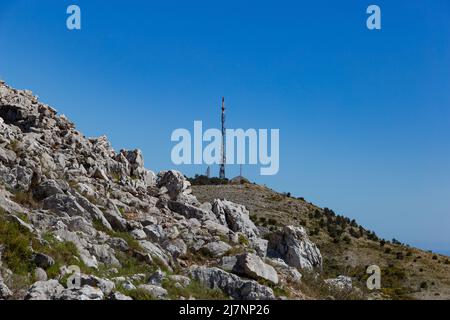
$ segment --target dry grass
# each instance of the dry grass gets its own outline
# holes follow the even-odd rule
[[[450,264],[445,264],[449,258],[402,245],[388,242],[382,247],[380,241],[371,239],[366,230],[362,237],[356,238],[349,234],[350,227],[358,231],[358,227],[347,226],[345,231],[338,237],[338,241],[329,234],[324,216],[323,210],[304,200],[287,197],[262,186],[248,184],[246,185],[202,186],[193,186],[193,192],[201,202],[212,201],[217,198],[228,200],[245,205],[249,210],[253,221],[260,225],[269,226],[275,222],[279,225],[299,225],[306,226],[311,238],[319,247],[324,258],[324,267],[323,276],[331,278],[341,274],[352,276],[357,286],[364,288],[367,277],[365,273],[367,266],[375,264],[381,267],[383,292],[389,297],[397,299],[423,298],[432,299],[450,299]],[[426,288],[420,288],[423,281],[428,284]],[[325,220],[325,226],[321,226],[320,219]],[[350,243],[343,241],[345,237],[349,237]],[[314,284],[309,290],[314,291]]]

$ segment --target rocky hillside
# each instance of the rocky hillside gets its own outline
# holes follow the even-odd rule
[[[0,82],[0,299],[100,300],[183,299],[299,299],[333,298],[344,299],[375,297],[365,291],[360,272],[363,255],[354,244],[364,244],[368,252],[377,246],[375,240],[366,240],[368,233],[363,230],[358,241],[352,239],[350,248],[330,245],[330,235],[324,232],[319,217],[329,217],[330,213],[299,200],[294,200],[257,186],[224,186],[196,188],[194,196],[190,183],[178,171],[164,171],[156,174],[145,168],[142,153],[138,150],[114,152],[106,137],[85,138],[67,118],[41,102],[28,91],[16,90]],[[428,275],[425,261],[441,272],[450,273],[441,256],[429,261],[428,254],[411,249],[412,256],[405,251],[405,262],[415,259]],[[431,287],[444,284],[444,277],[427,284]],[[383,292],[378,297],[391,297],[393,293]],[[398,246],[387,244],[394,252],[398,254]],[[347,267],[351,263],[356,264],[353,269]]]
[[[262,186],[251,184],[231,184],[222,186],[206,185],[193,187],[194,193],[200,201],[206,201],[218,197],[223,197],[232,201],[245,204],[250,212],[251,218],[263,233],[272,232],[286,225],[301,226],[306,228],[312,241],[318,245],[323,257],[323,271],[319,274],[322,279],[334,278],[340,275],[348,276],[352,279],[354,290],[350,296],[341,294],[336,297],[345,298],[354,298],[355,291],[361,291],[358,297],[380,299],[450,299],[450,258],[445,256],[421,250],[405,245],[394,239],[390,241],[379,238],[373,231],[367,230],[356,222],[334,212],[330,209],[317,207],[301,198],[293,198],[287,193],[281,194]],[[367,274],[366,270],[369,265],[378,265],[381,270],[381,291],[369,292],[366,287]],[[309,277],[304,277],[303,286],[303,292],[314,298],[323,298],[326,293],[320,283],[310,282],[307,288]]]
[[[252,299],[307,298],[301,290],[302,272],[315,273],[322,269],[321,253],[302,227],[286,226],[270,232],[262,231],[251,221],[248,210],[242,205],[219,199],[201,203],[192,193],[190,183],[178,171],[166,171],[156,174],[144,168],[143,156],[139,150],[114,152],[106,137],[87,138],[77,130],[72,122],[49,106],[42,103],[29,91],[17,90],[0,83],[0,299],[116,299]]]

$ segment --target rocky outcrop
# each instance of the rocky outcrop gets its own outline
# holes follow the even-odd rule
[[[211,242],[205,245],[201,248],[206,254],[215,257],[219,257],[225,255],[232,247],[228,244],[222,241],[218,241],[216,242]]]
[[[12,292],[4,282],[0,275],[0,300],[5,300],[11,298],[13,294]]]
[[[260,235],[258,229],[255,225],[250,219],[249,215],[249,211],[243,205],[239,205],[226,200],[220,200],[216,199],[213,204],[212,209],[216,216],[218,220],[227,225],[232,231],[237,232],[241,232],[249,238],[256,238]]]
[[[162,299],[166,297],[168,293],[167,290],[159,286],[148,284],[145,284],[138,286],[138,289],[142,290],[146,292],[156,299]]]
[[[29,289],[25,298],[27,300],[51,300],[55,299],[55,297],[60,295],[65,290],[63,286],[56,280],[50,280],[46,281],[39,281],[33,284],[30,289]]]
[[[178,201],[178,202],[196,205],[200,205],[198,201],[192,194],[191,185],[189,181],[179,172],[174,170],[168,171],[163,171],[158,174],[157,179],[157,185],[161,190],[161,194],[167,194],[169,198],[173,201]]]
[[[311,242],[304,228],[302,227],[286,226],[283,229],[274,233],[270,237],[268,247],[268,252],[271,257],[280,258],[284,260],[288,265],[297,268],[311,270],[315,268],[322,269],[322,256],[317,246]]]
[[[32,300],[127,300],[131,298],[117,290],[141,290],[158,299],[165,299],[174,295],[164,286],[166,278],[178,288],[188,287],[194,279],[211,289],[219,289],[234,299],[275,299],[272,289],[256,281],[268,281],[274,284],[279,284],[278,269],[269,265],[265,259],[268,248],[294,267],[321,266],[321,257],[317,249],[301,231],[286,231],[272,235],[270,245],[251,220],[247,207],[225,200],[216,200],[211,203],[200,203],[192,193],[191,185],[183,174],[173,169],[156,174],[144,167],[144,158],[141,150],[114,150],[106,137],[88,138],[75,129],[75,125],[54,109],[42,103],[29,91],[12,89],[0,81],[0,223],[8,222],[17,226],[27,238],[29,253],[24,262],[31,268],[27,280],[38,280],[23,292],[8,288],[0,276],[0,300],[16,297]],[[80,284],[75,288],[66,288],[60,284],[74,265],[81,265],[84,273],[79,276]],[[239,253],[229,261],[227,271],[218,268],[222,256]],[[14,272],[0,263],[0,274],[9,274],[8,286]],[[151,272],[159,268],[167,273],[158,274]],[[188,268],[199,261],[206,265]],[[122,278],[116,274],[128,274]]]
[[[261,258],[254,254],[245,253],[236,257],[236,262],[232,269],[234,273],[248,277],[256,280],[263,279],[271,282],[278,285],[278,276],[276,270],[271,266],[263,262]]]
[[[212,205],[212,210],[216,216],[217,220],[234,232],[238,232],[244,235],[249,242],[252,248],[256,250],[257,254],[263,257],[266,255],[267,247],[267,240],[261,239],[259,231],[255,224],[250,219],[249,212],[244,206],[225,200],[216,199]]]
[[[221,290],[235,299],[250,300],[268,300],[276,298],[271,288],[259,284],[255,281],[251,280],[246,280],[218,268],[213,268],[194,266],[190,268],[190,274],[193,278],[211,289],[219,289]]]
[[[325,281],[326,284],[335,289],[341,291],[351,291],[353,288],[352,280],[349,276],[339,275],[337,278],[327,279]]]

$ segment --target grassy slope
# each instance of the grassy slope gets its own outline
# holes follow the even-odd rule
[[[258,185],[247,184],[245,185],[193,186],[194,193],[200,201],[211,201],[217,198],[230,200],[234,202],[244,204],[250,211],[252,218],[258,224],[271,228],[272,224],[283,225],[302,225],[306,227],[312,239],[319,247],[324,258],[324,277],[334,277],[340,274],[350,275],[359,280],[357,285],[365,291],[366,267],[375,264],[381,267],[382,273],[381,283],[382,287],[382,296],[386,298],[403,299],[450,299],[450,266],[448,257],[427,252],[399,244],[388,242],[382,247],[379,240],[366,230],[362,231],[356,223],[338,223],[336,217],[302,199],[291,198]],[[337,236],[328,230],[336,228],[342,233]],[[363,235],[357,238],[348,232],[352,228],[356,231],[352,234]]]

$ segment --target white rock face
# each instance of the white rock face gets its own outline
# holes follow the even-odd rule
[[[220,289],[235,299],[250,300],[269,300],[274,299],[274,295],[272,289],[268,287],[259,284],[255,281],[242,279],[236,275],[227,272],[218,268],[211,268],[200,266],[192,266],[189,273],[195,280],[212,289]]]
[[[219,257],[222,256],[228,252],[232,247],[228,244],[222,241],[218,241],[216,242],[211,242],[202,247],[202,251],[203,250],[208,254],[215,257]]]
[[[340,275],[336,278],[332,279],[326,279],[325,282],[327,284],[335,289],[343,291],[351,291],[353,287],[352,283],[352,279],[350,277],[342,275]]]
[[[33,284],[31,288],[29,289],[26,297],[24,298],[27,300],[53,300],[55,296],[59,295],[65,290],[63,286],[59,284],[58,280],[49,280],[47,281],[39,281]]]
[[[246,276],[257,280],[260,279],[264,279],[269,281],[277,285],[279,281],[276,270],[271,266],[262,261],[260,257],[254,254],[247,254],[249,253],[237,256],[236,263],[232,270],[235,273]]]
[[[213,211],[220,222],[221,221],[225,221],[229,228],[230,229],[235,232],[241,232],[249,238],[257,238],[259,235],[259,231],[255,225],[250,219],[249,215],[249,211],[242,205],[236,204],[230,201],[217,199],[213,203]]]
[[[155,285],[145,284],[143,285],[138,286],[138,288],[147,292],[155,298],[160,299],[164,298],[168,294],[167,290],[161,287]]]
[[[183,174],[178,171],[174,170],[168,171],[163,171],[158,174],[157,179],[157,186],[160,188],[164,187],[168,195],[171,200],[199,206],[200,204],[196,198],[196,197],[191,194],[192,191],[190,182],[185,178]]]
[[[8,299],[13,295],[12,291],[8,288],[1,277],[0,275],[0,300],[4,300]]]
[[[301,227],[285,226],[282,230],[272,234],[270,237],[268,247],[268,254],[272,257],[283,259],[288,265],[297,268],[311,270],[315,268],[322,269],[322,257],[320,251],[316,245],[310,241],[305,229]]]

